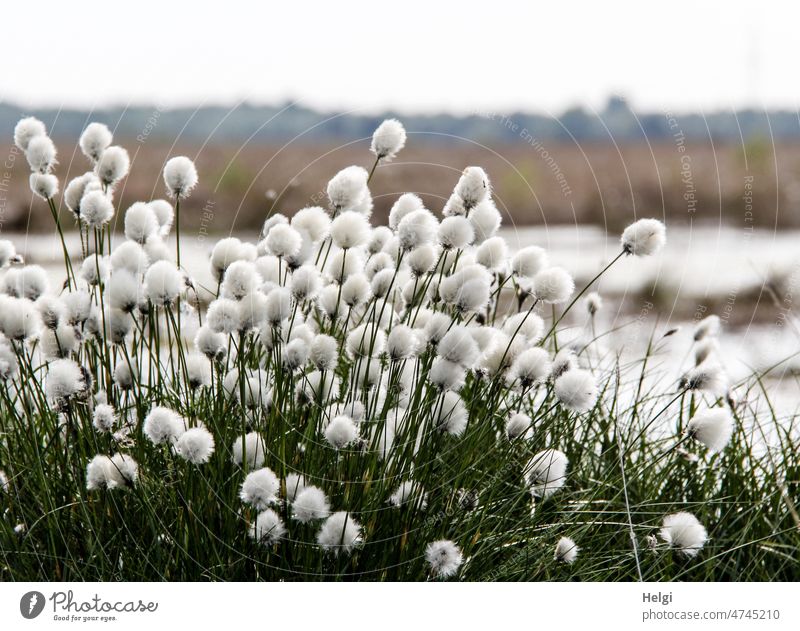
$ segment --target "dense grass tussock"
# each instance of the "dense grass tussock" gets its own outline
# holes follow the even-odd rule
[[[761,380],[731,385],[716,356],[717,320],[709,318],[695,332],[695,367],[681,376],[670,374],[659,358],[675,337],[657,330],[641,359],[605,354],[594,317],[603,304],[590,285],[577,292],[568,271],[550,265],[545,250],[532,246],[511,254],[496,233],[501,221],[483,169],[466,168],[439,218],[410,193],[396,200],[387,226],[371,227],[369,183],[380,161],[391,159],[405,144],[405,131],[398,121],[387,121],[374,133],[372,171],[349,166],[328,183],[329,206],[268,217],[257,243],[223,238],[209,260],[217,285],[202,288],[180,261],[180,203],[195,187],[199,175],[189,158],[172,158],[163,170],[170,201],[133,203],[125,212],[125,240],[111,234],[115,189],[128,172],[128,156],[103,125],[89,125],[79,143],[94,168],[68,184],[59,204],[54,147],[40,122],[25,118],[15,129],[15,141],[31,163],[31,188],[48,205],[61,235],[71,212],[80,231],[81,259],[63,243],[65,283],[51,290],[41,267],[23,265],[12,244],[1,240],[0,353],[0,580],[244,580],[259,579],[466,580],[790,580],[799,577],[797,497],[800,461],[794,420],[764,419],[746,396]],[[665,240],[661,222],[645,218],[626,229],[611,265],[635,265],[636,257],[656,255]]]

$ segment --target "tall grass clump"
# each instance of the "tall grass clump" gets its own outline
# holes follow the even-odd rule
[[[137,201],[124,212],[124,238],[113,233],[114,193],[131,165],[104,125],[89,124],[79,143],[92,168],[68,183],[61,198],[55,174],[56,149],[39,120],[21,120],[14,140],[29,158],[31,189],[52,212],[64,262],[63,282],[51,287],[44,269],[23,263],[12,242],[0,241],[0,513],[0,580],[246,580],[259,579],[468,580],[784,580],[798,577],[798,442],[793,418],[778,423],[757,411],[751,397],[763,382],[730,383],[714,346],[719,327],[704,321],[692,346],[697,364],[684,374],[672,374],[660,360],[676,337],[656,330],[638,360],[604,353],[596,315],[603,307],[596,283],[612,264],[636,271],[636,258],[657,255],[666,238],[662,223],[643,218],[624,230],[617,253],[591,282],[577,290],[569,271],[550,265],[546,250],[532,244],[512,254],[498,232],[501,222],[487,174],[477,166],[464,169],[440,215],[433,212],[412,192],[397,197],[386,226],[372,226],[370,181],[407,141],[401,123],[387,120],[374,134],[370,170],[355,165],[338,172],[327,185],[329,205],[268,216],[257,241],[222,238],[210,254],[213,287],[202,287],[189,259],[181,258],[180,205],[199,180],[193,161],[181,156],[167,161],[163,176],[170,200]],[[81,251],[66,244],[77,230]]]

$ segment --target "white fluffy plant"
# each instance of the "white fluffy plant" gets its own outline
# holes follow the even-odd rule
[[[379,163],[395,158],[408,139],[402,124],[392,118],[379,125],[369,145],[375,158],[371,171],[357,165],[342,169],[327,183],[328,207],[312,206],[267,217],[260,234],[219,239],[207,263],[214,282],[207,302],[195,299],[196,261],[181,258],[180,208],[200,179],[192,159],[178,156],[165,162],[163,177],[169,199],[134,202],[121,217],[125,235],[112,235],[116,188],[131,164],[103,125],[88,125],[79,142],[91,170],[69,183],[63,195],[81,233],[80,274],[72,273],[72,254],[64,247],[66,290],[50,286],[34,266],[24,267],[12,244],[0,241],[3,294],[0,298],[0,367],[11,440],[22,440],[21,426],[40,434],[29,449],[58,484],[59,498],[88,533],[117,529],[126,512],[140,532],[178,542],[207,563],[212,577],[242,570],[261,577],[331,574],[446,579],[479,576],[478,569],[524,550],[540,563],[570,571],[603,563],[610,556],[586,541],[586,522],[617,529],[614,539],[629,541],[625,523],[589,512],[620,509],[615,484],[594,485],[595,465],[621,431],[610,421],[609,366],[592,365],[581,350],[560,345],[558,324],[619,258],[655,255],[664,243],[664,226],[656,220],[640,220],[623,231],[620,253],[579,291],[569,270],[552,265],[545,249],[532,244],[512,253],[505,240],[488,173],[470,165],[454,181],[448,201],[435,207],[410,191],[391,200],[387,226],[378,225],[369,186]],[[41,122],[26,118],[15,129],[15,143],[28,154],[34,191],[54,209],[56,151]],[[684,435],[717,453],[731,443],[733,416],[713,406],[688,418]],[[698,521],[678,509],[664,521],[660,538],[688,556],[697,555],[708,537]],[[681,391],[713,397],[722,385],[706,346]],[[625,435],[612,465],[644,466],[628,457]],[[581,538],[581,561],[574,540],[546,531],[554,525]],[[0,459],[7,482],[24,473]],[[174,225],[177,241],[175,256],[164,242]],[[587,299],[592,317],[601,302],[592,294]],[[712,323],[704,325],[703,338],[716,333]]]

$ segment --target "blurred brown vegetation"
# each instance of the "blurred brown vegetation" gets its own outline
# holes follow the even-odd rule
[[[700,222],[738,226],[791,227],[800,225],[796,209],[800,200],[800,144],[788,141],[777,146],[756,140],[745,144],[688,143],[683,154],[673,142],[621,144],[548,142],[538,146],[524,142],[487,146],[474,143],[442,144],[419,141],[413,137],[395,161],[380,166],[372,181],[376,221],[383,221],[397,195],[410,191],[420,194],[430,209],[439,212],[465,165],[483,165],[493,182],[496,200],[509,225],[592,223],[614,230],[638,216],[666,217],[668,223]],[[120,138],[116,140],[130,151],[133,164],[130,176],[120,185],[116,198],[122,210],[135,201],[165,196],[160,171],[167,157],[184,154],[196,160],[201,184],[181,208],[185,235],[202,227],[209,235],[258,228],[270,211],[289,214],[306,205],[326,205],[325,184],[337,170],[354,163],[370,168],[373,159],[364,142],[348,144],[237,145],[233,144],[179,145]],[[0,188],[0,227],[3,231],[50,230],[52,221],[43,201],[33,199],[28,187],[28,169],[24,157],[8,145],[0,146],[0,156],[7,158]],[[88,169],[87,161],[74,147],[74,140],[55,139],[60,151],[57,173],[62,183]],[[116,226],[121,229],[122,215],[118,213]]]

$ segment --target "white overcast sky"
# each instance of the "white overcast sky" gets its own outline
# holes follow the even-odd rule
[[[461,1],[417,0],[358,2],[354,0],[255,2],[227,0],[210,3],[160,0],[59,2],[7,2],[2,8],[4,62],[0,74],[0,100],[25,105],[94,106],[141,103],[167,105],[238,102],[273,103],[289,99],[322,109],[426,111],[525,110],[556,113],[575,103],[599,108],[610,93],[624,94],[636,107],[647,110],[724,109],[743,106],[799,108],[800,92],[798,81],[800,2],[602,0],[593,2],[513,0]]]

